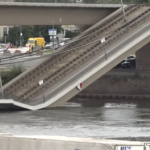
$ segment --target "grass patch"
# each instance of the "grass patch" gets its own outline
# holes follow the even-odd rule
[[[47,54],[51,54],[53,51],[53,50],[49,50],[43,53]]]
[[[20,65],[13,65],[9,68],[9,72],[8,70],[6,74],[4,75],[6,76],[2,76],[2,81],[3,85],[4,85],[19,75],[25,71],[25,67],[23,65],[19,64]]]

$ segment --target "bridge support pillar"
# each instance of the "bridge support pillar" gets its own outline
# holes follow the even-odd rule
[[[146,72],[150,71],[150,43],[149,43],[143,47],[136,52],[136,67],[138,71],[143,71],[141,72],[146,71]]]

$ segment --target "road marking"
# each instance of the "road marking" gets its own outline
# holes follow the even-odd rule
[[[41,57],[39,56],[30,56],[28,57],[22,57],[24,58],[28,58],[37,57]]]

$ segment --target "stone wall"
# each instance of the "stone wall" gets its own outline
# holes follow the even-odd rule
[[[131,95],[149,95],[150,93],[150,75],[145,73],[146,74],[140,74],[135,71],[131,70],[125,70],[127,69],[120,71],[117,70],[113,71],[111,71],[103,76],[92,84],[87,88],[81,92],[79,93],[82,94],[114,94]]]

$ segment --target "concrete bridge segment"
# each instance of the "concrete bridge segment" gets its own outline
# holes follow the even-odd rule
[[[63,4],[59,3],[55,4],[51,3],[36,3],[10,2],[0,2],[0,16],[1,20],[0,21],[0,25],[53,25],[51,24],[60,25],[64,24],[77,25],[92,25],[98,22],[115,11],[120,8],[120,4]]]

